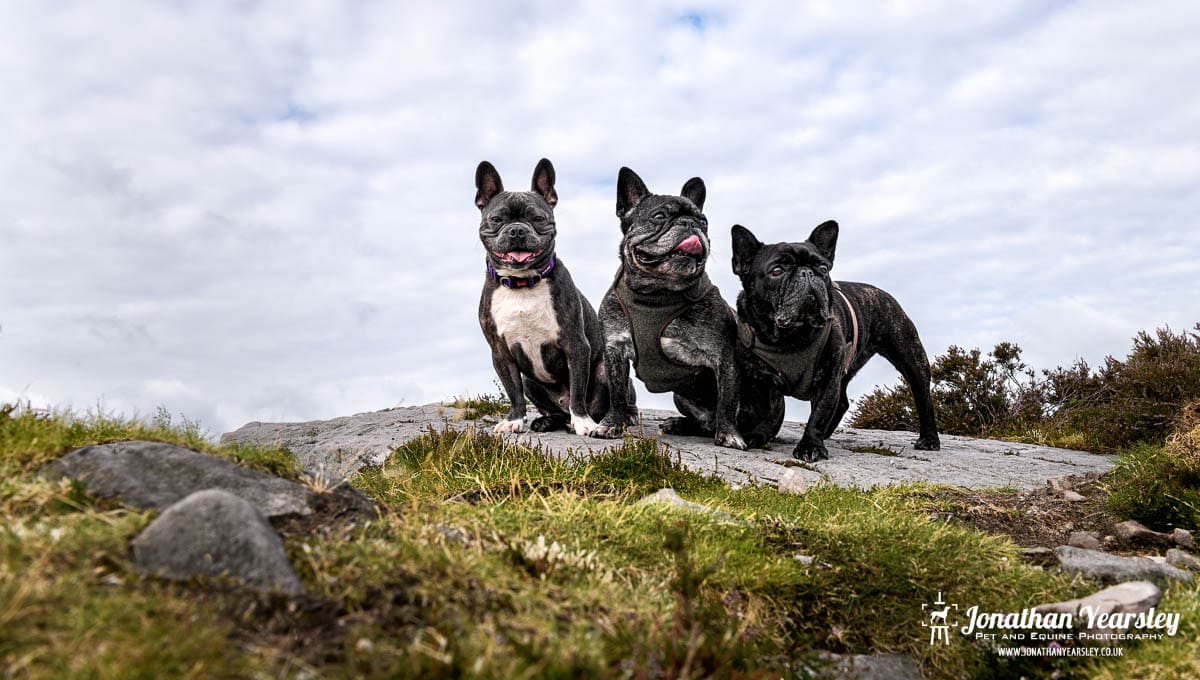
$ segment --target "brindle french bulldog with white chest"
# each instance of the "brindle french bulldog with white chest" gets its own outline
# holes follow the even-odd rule
[[[486,272],[479,309],[479,322],[491,349],[494,368],[512,406],[508,415],[494,428],[498,432],[525,432],[526,396],[541,413],[527,427],[539,432],[568,428],[580,435],[592,435],[608,409],[608,386],[603,359],[603,345],[597,313],[574,284],[565,264],[555,253],[556,226],[554,208],[557,203],[554,167],[543,158],[534,170],[531,191],[504,192],[500,175],[489,161],[480,162],[476,172],[476,204],[482,215],[478,234],[486,252]]]

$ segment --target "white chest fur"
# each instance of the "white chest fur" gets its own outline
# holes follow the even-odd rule
[[[559,345],[560,329],[554,312],[549,285],[539,285],[531,288],[511,289],[500,287],[494,291],[491,303],[491,312],[498,334],[510,348],[520,346],[531,362],[534,375],[538,380],[549,382],[553,379],[543,364],[541,348],[544,344]]]

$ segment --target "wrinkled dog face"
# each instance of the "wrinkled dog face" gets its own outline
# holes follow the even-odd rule
[[[531,192],[505,192],[497,170],[487,161],[481,162],[476,171],[476,205],[481,209],[480,237],[493,267],[499,271],[513,273],[541,269],[554,253],[556,227],[553,209],[557,202],[557,195],[554,188],[555,172],[551,162],[542,158],[534,172]]]
[[[702,213],[706,192],[701,178],[692,178],[683,187],[680,196],[652,195],[638,175],[628,168],[621,168],[618,178],[617,212],[624,237],[621,244],[621,258],[627,275],[662,288],[684,289],[703,274],[709,250],[706,219]]]
[[[780,243],[764,245],[746,228],[739,225],[732,227],[733,249],[733,271],[742,279],[745,301],[752,316],[764,324],[772,324],[782,333],[803,328],[823,325],[832,315],[831,306],[833,291],[829,272],[833,264],[839,225],[833,221],[827,221],[814,229],[807,241],[800,243]]]

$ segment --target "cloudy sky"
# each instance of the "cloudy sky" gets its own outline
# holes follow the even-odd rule
[[[490,359],[475,316],[483,266],[472,172],[482,158],[494,162],[510,188],[525,188],[538,158],[551,158],[559,175],[559,253],[594,304],[603,294],[616,266],[615,176],[628,164],[658,193],[675,192],[693,174],[706,179],[716,281],[730,301],[738,291],[729,269],[729,225],[742,222],[765,240],[801,240],[825,218],[842,223],[835,277],[874,283],[892,292],[915,319],[930,353],[1015,339],[1039,368],[1126,353],[1135,332],[1168,323],[1178,331],[1200,321],[1200,88],[1200,3],[1188,2],[933,2],[629,2],[580,3],[0,2],[0,381],[0,399],[149,416],[161,405],[219,434],[245,422],[318,419],[495,390]],[[856,395],[897,378],[893,368],[877,358],[851,388]]]

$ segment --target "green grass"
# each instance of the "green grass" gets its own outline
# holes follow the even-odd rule
[[[1176,526],[1195,531],[1200,529],[1200,424],[1188,432],[1179,432],[1171,436],[1165,444],[1136,444],[1121,452],[1113,473],[1105,485],[1109,492],[1108,509],[1115,517],[1136,519],[1153,528],[1167,530]]]
[[[956,637],[950,646],[928,646],[921,606],[936,597],[999,611],[1082,595],[1097,587],[1023,564],[1009,540],[929,518],[914,487],[861,491],[820,485],[801,496],[760,487],[736,489],[684,469],[648,441],[630,438],[623,447],[591,459],[559,459],[485,434],[432,431],[350,481],[386,509],[382,516],[285,536],[285,547],[310,595],[299,600],[249,593],[220,580],[171,583],[139,576],[128,562],[128,543],[152,516],[88,497],[75,485],[42,480],[35,471],[51,458],[80,445],[143,437],[179,443],[295,477],[296,471],[285,451],[217,448],[193,425],[8,409],[0,419],[0,668],[13,677],[347,677],[614,677],[795,676],[816,664],[814,649],[859,653],[897,652],[919,659],[928,678],[1045,675],[1055,669],[1127,678],[1116,670],[1159,668],[1169,678],[1197,656],[1200,597],[1195,590],[1172,590],[1159,608],[1184,612],[1184,629],[1170,643],[1134,645],[1132,659],[1103,662],[1065,660],[1006,665],[984,646]],[[733,515],[733,521],[636,501],[667,485],[687,498]],[[798,554],[815,557],[807,566],[794,558]]]

